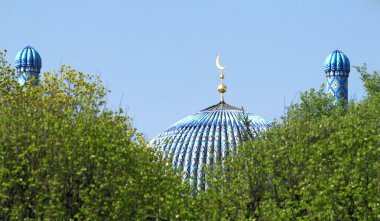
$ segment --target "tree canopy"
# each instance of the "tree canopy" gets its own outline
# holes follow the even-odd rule
[[[69,66],[63,66],[55,73],[45,72],[38,86],[33,86],[33,80],[21,87],[16,81],[17,75],[5,60],[5,53],[1,51],[0,56],[0,212],[1,220],[39,219],[58,220],[76,219],[81,220],[99,220],[110,219],[115,220],[136,219],[167,219],[177,217],[187,217],[191,215],[189,205],[190,194],[180,178],[167,162],[146,145],[142,135],[132,126],[131,119],[120,110],[112,111],[107,108],[105,98],[107,92],[99,78],[76,71]]]

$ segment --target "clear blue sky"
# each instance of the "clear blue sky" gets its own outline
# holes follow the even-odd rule
[[[8,59],[13,63],[15,54],[26,45],[31,45],[39,51],[43,60],[42,72],[56,69],[62,64],[69,64],[78,70],[88,73],[99,74],[112,93],[108,96],[109,107],[116,108],[121,104],[134,119],[134,125],[150,139],[173,123],[192,113],[219,102],[217,89],[219,73],[215,66],[215,59],[218,53],[222,54],[221,64],[227,65],[225,82],[228,87],[226,102],[239,107],[244,106],[245,110],[269,119],[279,118],[284,113],[284,106],[297,101],[297,93],[313,87],[318,88],[325,80],[323,69],[324,58],[333,50],[340,49],[349,57],[352,65],[368,64],[370,70],[380,69],[380,0],[320,0],[314,1],[296,0],[258,1],[164,0],[115,1],[77,0],[53,1],[43,0],[0,0],[0,48],[8,50]],[[349,97],[360,100],[364,93],[357,72],[352,70],[349,82]]]

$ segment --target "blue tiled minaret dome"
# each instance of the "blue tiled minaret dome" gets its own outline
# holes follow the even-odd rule
[[[249,129],[255,135],[264,131],[270,127],[270,122],[258,116],[245,112],[242,108],[238,108],[228,104],[224,100],[224,93],[228,90],[224,82],[224,68],[219,63],[219,55],[217,61],[217,66],[221,71],[221,83],[218,87],[218,90],[221,94],[221,101],[218,103],[189,116],[175,123],[166,130],[150,141],[150,145],[162,151],[163,155],[171,161],[174,168],[182,170],[184,179],[189,179],[192,186],[200,190],[205,189],[207,184],[206,167],[217,164],[223,164],[224,160],[228,154],[235,152],[242,139]]]
[[[340,51],[336,50],[327,56],[324,65],[324,69],[326,74],[327,82],[327,92],[330,96],[334,96],[337,100],[341,99],[348,100],[348,81],[350,70],[350,62],[347,56]]]
[[[22,85],[32,77],[40,78],[39,77],[40,72],[42,65],[42,63],[41,58],[39,54],[34,48],[30,46],[26,46],[26,47],[19,51],[16,56],[15,59],[15,65],[17,72],[21,73],[21,74],[18,81]]]

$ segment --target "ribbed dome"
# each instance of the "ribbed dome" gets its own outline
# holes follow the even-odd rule
[[[200,189],[204,189],[204,166],[211,165],[220,162],[225,158],[229,151],[235,151],[237,146],[241,141],[242,136],[246,128],[243,120],[246,115],[250,121],[250,130],[257,132],[261,132],[265,130],[270,126],[269,122],[262,118],[251,114],[244,113],[243,109],[234,107],[222,101],[219,103],[187,117],[179,121],[160,134],[150,142],[151,145],[158,148],[163,151],[165,157],[170,156],[174,168],[183,168],[184,174],[184,178],[190,178],[194,186],[197,185]]]
[[[350,70],[350,62],[347,56],[342,53],[341,51],[337,50],[336,50],[329,54],[325,60],[324,67],[325,73],[330,73],[332,72],[337,73],[333,75],[347,75],[348,77]]]
[[[26,46],[26,47],[19,51],[16,56],[15,59],[15,66],[17,71],[28,72],[40,73],[40,70],[42,66],[42,63],[41,58],[39,54],[34,48],[30,46]]]

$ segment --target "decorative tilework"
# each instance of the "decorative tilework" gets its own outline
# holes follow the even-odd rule
[[[327,79],[327,83],[326,87],[328,95],[333,96],[338,100],[343,99],[348,100],[348,79],[350,71],[350,62],[347,56],[340,51],[336,50],[327,56],[325,62],[324,67]]]
[[[42,63],[41,58],[39,54],[34,48],[30,46],[26,46],[26,47],[19,51],[16,56],[15,59],[15,65],[17,72],[22,72],[21,76],[19,77],[18,82],[22,85],[33,76],[37,78],[39,78],[39,74],[42,66]]]
[[[236,150],[236,146],[240,143],[242,134],[245,127],[242,116],[246,114],[251,122],[250,129],[257,131],[263,131],[270,127],[270,123],[263,118],[250,114],[244,113],[242,109],[237,108],[224,103],[220,107],[220,103],[203,110],[195,114],[189,116],[179,121],[160,134],[149,143],[164,152],[164,156],[170,157],[174,168],[182,168],[183,172],[183,179],[190,179],[191,184],[199,189],[204,189],[205,185],[204,181],[205,177],[205,166],[222,163],[228,154]]]
[[[324,67],[325,72],[328,75],[332,74],[345,75],[349,76],[348,75],[350,71],[350,62],[347,56],[342,53],[341,51],[337,50],[336,50],[329,54],[325,60]]]
[[[332,96],[333,96],[337,99],[345,98],[343,99],[347,100],[348,98],[348,78],[344,76],[329,76],[331,77],[327,77],[327,93]]]

